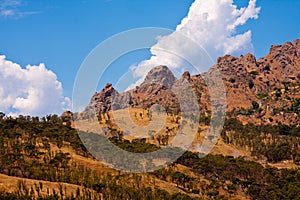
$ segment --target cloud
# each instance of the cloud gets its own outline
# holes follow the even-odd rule
[[[6,17],[15,15],[14,11],[12,10],[1,10],[0,15]]]
[[[180,35],[184,35],[194,41],[199,45],[207,52],[214,62],[216,61],[218,57],[227,54],[239,55],[248,53],[253,51],[253,46],[251,40],[252,34],[250,30],[243,33],[237,33],[237,27],[245,24],[250,19],[257,19],[261,8],[256,7],[256,0],[250,0],[247,7],[238,8],[234,3],[233,0],[195,0],[191,6],[187,15],[176,28],[176,29],[172,34],[160,38],[157,43],[150,50],[152,55],[150,59],[141,62],[137,65],[131,66],[131,70],[135,78],[139,78],[137,82],[129,87],[131,87],[142,82],[147,72],[156,65],[167,65],[172,71],[177,70],[182,71],[186,70],[186,63],[179,57],[161,50],[162,49],[170,49],[174,52],[179,53],[185,57],[196,60],[199,59],[196,55],[191,55],[192,51],[188,51],[182,52],[182,49],[188,49],[189,43],[180,39]],[[208,69],[209,66],[200,66],[206,68],[204,71]]]
[[[0,0],[0,17],[8,18],[12,18],[16,19],[24,17],[29,15],[36,14],[40,13],[41,12],[33,11],[20,11],[19,8],[23,6],[24,6],[24,4],[22,0]]]
[[[22,4],[22,0],[1,0],[0,3],[0,8],[13,7],[21,6]]]
[[[62,84],[58,81],[55,73],[47,69],[43,63],[38,66],[27,65],[24,70],[19,64],[6,60],[6,56],[0,55],[0,104],[0,111],[2,111],[13,116],[22,115],[43,116],[47,114],[60,114],[65,110],[70,108],[70,100],[68,97],[64,97],[63,92]]]

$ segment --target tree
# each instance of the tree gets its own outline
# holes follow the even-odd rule
[[[257,102],[253,101],[252,102],[252,106],[254,110],[258,110],[259,106],[259,104]]]
[[[230,78],[229,80],[231,83],[235,83],[235,79],[234,78]]]
[[[254,82],[252,81],[251,80],[248,84],[248,85],[251,90],[254,86]]]
[[[0,111],[0,119],[3,119],[5,117],[5,113],[4,113]]]

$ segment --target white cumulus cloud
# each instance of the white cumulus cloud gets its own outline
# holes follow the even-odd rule
[[[179,39],[184,35],[195,42],[207,52],[214,62],[216,62],[217,58],[225,54],[242,55],[253,51],[253,46],[251,40],[251,30],[241,33],[237,33],[237,28],[245,24],[250,19],[257,19],[261,8],[256,7],[256,0],[250,0],[247,7],[238,8],[234,3],[233,0],[195,0],[191,6],[187,15],[176,28],[176,30],[171,34],[160,38],[157,43],[150,50],[152,55],[150,59],[143,61],[137,65],[130,67],[135,78],[139,78],[138,82],[129,87],[141,83],[148,71],[156,65],[167,65],[171,70],[184,71],[186,64],[182,59],[161,49],[167,49],[171,51],[193,60],[200,59],[197,55],[191,55],[194,51],[187,51],[189,43],[188,44],[185,40]],[[207,70],[209,66],[196,66],[198,67],[202,67],[203,71]],[[185,49],[184,53],[181,49]]]
[[[13,116],[22,115],[43,116],[47,114],[61,114],[65,110],[70,108],[70,100],[68,97],[64,97],[63,92],[62,84],[58,81],[55,73],[47,69],[43,63],[38,66],[27,65],[25,69],[18,64],[8,60],[4,55],[0,55],[0,111],[6,112],[8,114]]]

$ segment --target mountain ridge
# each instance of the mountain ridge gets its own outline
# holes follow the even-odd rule
[[[272,45],[268,54],[264,57],[256,59],[254,55],[249,53],[239,57],[227,55],[218,58],[217,63],[209,69],[206,73],[195,75],[190,75],[189,72],[185,72],[180,79],[176,79],[170,70],[166,66],[162,65],[155,67],[148,73],[143,83],[134,89],[120,94],[115,90],[111,84],[106,85],[101,92],[94,94],[87,108],[96,108],[96,113],[103,113],[112,110],[125,108],[129,106],[146,109],[150,108],[155,103],[161,104],[168,112],[175,113],[179,113],[178,104],[178,100],[171,90],[172,85],[180,80],[185,79],[191,84],[195,92],[199,98],[199,103],[202,115],[209,115],[211,107],[208,89],[203,77],[209,75],[212,71],[217,70],[220,72],[225,87],[227,99],[227,112],[228,116],[237,118],[246,123],[270,124],[279,123],[290,123],[297,124],[298,118],[294,112],[281,113],[280,110],[289,109],[293,103],[300,97],[299,85],[300,81],[300,40],[296,39],[294,43],[288,42],[282,45]],[[118,106],[114,106],[112,100],[112,96],[116,97]]]

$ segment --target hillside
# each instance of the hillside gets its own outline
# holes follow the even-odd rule
[[[227,55],[218,59],[217,63],[206,73],[195,75],[185,72],[178,80],[167,67],[162,65],[155,67],[150,71],[141,85],[132,90],[122,93],[115,90],[112,84],[107,84],[100,92],[96,92],[82,113],[63,112],[62,116],[50,115],[41,118],[28,116],[20,116],[16,118],[1,116],[0,121],[0,199],[147,199],[151,200],[202,199],[300,199],[300,128],[299,124],[300,98],[300,39],[295,42],[272,46],[268,55],[259,59],[250,54],[239,57]],[[220,136],[214,134],[216,127],[210,128],[211,122],[212,108],[209,90],[205,80],[217,70],[221,73],[226,92],[226,117]],[[128,161],[122,152],[150,153],[159,151],[167,153],[159,157],[151,157],[145,164],[134,158]],[[186,89],[183,85],[190,85],[195,94],[199,105],[199,115],[193,115],[196,108],[182,102],[188,102],[192,96],[186,93],[179,98],[175,95],[176,91]],[[131,173],[118,170],[120,160],[135,171],[151,168],[156,169],[147,173]],[[173,141],[188,138],[190,130],[195,130],[195,136],[190,141],[192,145],[186,148]],[[197,147],[205,142],[215,145],[210,154],[200,158],[203,154]],[[181,154],[172,163],[165,159],[173,148]],[[94,158],[93,149],[105,149],[99,153],[102,163]],[[118,152],[112,151],[112,144],[120,148]],[[188,114],[180,112],[186,110]]]
[[[166,66],[155,66],[147,75],[143,83],[132,90],[120,94],[108,83],[100,93],[96,92],[84,112],[77,116],[77,128],[87,131],[98,132],[99,126],[106,129],[105,134],[110,137],[121,134],[126,139],[131,140],[136,137],[146,139],[148,143],[159,145],[173,145],[172,140],[178,136],[184,126],[181,122],[201,122],[198,124],[189,123],[198,127],[192,143],[191,151],[199,151],[196,147],[210,136],[209,129],[212,108],[209,90],[205,81],[209,79],[216,70],[220,71],[226,92],[226,114],[227,122],[231,122],[228,127],[224,126],[221,136],[222,140],[217,143],[213,152],[228,152],[224,154],[246,156],[259,162],[271,164],[277,151],[288,146],[286,154],[278,156],[276,162],[288,161],[297,164],[299,159],[299,127],[300,92],[299,88],[300,80],[300,41],[295,39],[294,43],[288,42],[283,45],[273,45],[266,56],[257,60],[252,54],[238,57],[227,55],[219,58],[217,63],[207,72],[199,75],[191,75],[187,71],[177,80]],[[183,108],[173,88],[182,83],[191,85],[198,99],[200,111],[200,116],[192,115],[184,119],[180,110],[193,110],[192,107]],[[147,126],[155,117],[150,120],[151,110],[155,104],[162,105],[166,112],[166,122],[155,121],[155,124],[164,123],[159,131]],[[88,119],[89,118],[99,122],[91,124]],[[130,119],[134,122],[123,126]],[[229,150],[233,146],[239,150]],[[150,131],[154,131],[156,135],[151,135]],[[187,96],[182,98],[191,98]]]
[[[273,168],[267,165],[264,167],[256,162],[250,161],[242,157],[237,157],[217,155],[209,155],[199,160],[198,154],[187,152],[174,163],[162,169],[146,174],[131,174],[118,171],[100,163],[92,158],[82,145],[76,131],[67,125],[63,125],[63,120],[54,116],[49,116],[40,121],[35,118],[0,119],[0,150],[1,176],[1,188],[6,191],[0,192],[1,199],[21,198],[26,199],[32,199],[37,196],[46,199],[67,199],[73,196],[76,199],[157,199],[209,199],[213,198],[234,199],[265,199],[269,194],[271,189],[274,199],[279,198],[293,199],[297,198],[300,190],[299,183],[299,168],[289,169],[281,169]],[[145,149],[146,142],[137,140],[132,142],[112,136],[111,141],[125,150],[135,152],[143,152],[160,148],[152,144]]]

